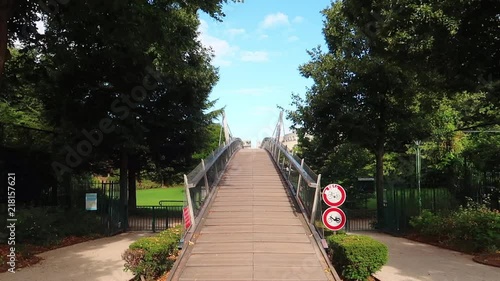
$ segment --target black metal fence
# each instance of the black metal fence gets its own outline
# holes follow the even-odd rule
[[[86,193],[96,193],[97,197],[97,210],[88,212],[95,212],[100,217],[101,221],[102,233],[109,235],[113,235],[117,233],[125,231],[126,227],[126,211],[121,203],[120,196],[120,187],[118,183],[110,182],[92,182],[85,186],[74,191],[73,208],[84,209],[86,208]]]
[[[175,226],[182,224],[182,216],[183,206],[182,205],[178,206],[137,206],[135,210],[130,210],[128,218],[128,230],[135,231],[151,231],[153,232],[162,231]]]
[[[366,231],[373,230],[377,222],[377,217],[376,198],[375,193],[358,193],[352,194],[349,189],[347,193],[351,193],[347,195],[347,201],[340,207],[345,213],[347,218],[346,223],[345,229],[349,232],[356,231]]]

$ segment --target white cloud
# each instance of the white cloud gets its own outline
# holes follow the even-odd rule
[[[261,34],[263,35],[260,35],[259,39],[262,40],[269,38],[269,36],[265,34]]]
[[[268,53],[264,51],[243,51],[242,53],[241,51],[241,57],[239,58],[243,61],[250,62],[264,62],[269,60],[268,55]]]
[[[265,29],[282,25],[289,25],[289,20],[287,15],[280,12],[276,13],[267,15],[263,21],[261,23],[261,27]]]
[[[229,29],[225,32],[231,36],[235,36],[245,34],[245,29]]]
[[[227,41],[210,35],[208,31],[208,25],[206,21],[200,19],[200,25],[198,29],[199,35],[199,39],[204,46],[213,50],[215,57],[213,61],[215,65],[223,66],[227,66],[231,64],[231,60],[228,58],[234,57],[239,47],[230,45]]]
[[[300,23],[304,21],[304,18],[300,16],[296,16],[292,21],[294,23]]]
[[[288,41],[291,42],[298,41],[299,39],[299,37],[295,36],[290,36],[289,38],[288,36]]]

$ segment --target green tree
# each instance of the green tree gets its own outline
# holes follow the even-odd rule
[[[296,113],[289,114],[295,125],[303,127],[303,131],[320,139],[326,139],[330,142],[355,144],[372,152],[376,161],[376,186],[379,217],[383,219],[383,194],[384,156],[387,152],[404,150],[406,145],[415,138],[426,133],[422,121],[422,115],[418,108],[422,96],[418,91],[413,79],[414,75],[393,62],[376,53],[369,38],[364,34],[362,29],[352,23],[345,13],[343,2],[335,2],[331,8],[322,11],[326,18],[323,31],[329,50],[325,53],[318,49],[309,52],[312,60],[299,68],[304,77],[313,79],[314,84],[306,94],[305,100],[296,97],[294,102],[298,109]],[[326,148],[332,150],[334,146]]]
[[[498,36],[500,20],[498,13],[500,9],[500,2],[495,0],[435,1],[405,0],[401,1],[385,0],[346,0],[344,11],[355,26],[362,27],[378,53],[395,62],[401,67],[414,70],[421,87],[436,92],[442,92],[452,95],[460,95],[464,92],[483,92],[487,94],[483,100],[484,105],[492,105],[496,109],[488,115],[481,114],[475,117],[477,121],[475,127],[500,123],[500,37]]]

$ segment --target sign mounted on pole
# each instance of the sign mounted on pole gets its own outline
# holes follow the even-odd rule
[[[341,229],[345,226],[346,220],[346,216],[344,212],[340,209],[335,207],[331,207],[324,211],[324,212],[322,216],[322,220],[324,225],[329,229],[333,231],[337,231]]]
[[[343,187],[337,184],[330,184],[323,189],[322,196],[323,200],[328,206],[333,207],[338,207],[342,205],[345,202],[346,198],[346,193]]]

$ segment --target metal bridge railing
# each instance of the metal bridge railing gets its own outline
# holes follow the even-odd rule
[[[242,148],[243,144],[242,140],[238,138],[231,140],[230,144],[220,146],[210,155],[206,158],[202,160],[200,164],[187,175],[184,175],[185,188],[186,192],[187,205],[189,209],[191,220],[191,228],[195,228],[196,220],[200,212],[206,203],[209,196],[214,190],[218,182],[222,175],[227,164],[235,152]]]
[[[321,238],[324,239],[324,230],[322,226],[321,216],[322,212],[321,195],[321,187],[320,182],[321,178],[321,174],[318,175],[314,173],[304,161],[304,160],[289,152],[286,146],[276,141],[276,138],[265,138],[260,146],[268,151],[279,168],[283,176],[288,182],[297,200],[303,207],[307,214],[308,222],[314,227]]]

